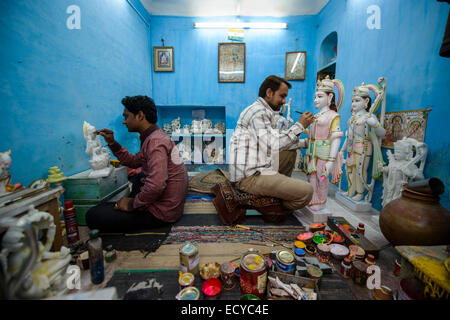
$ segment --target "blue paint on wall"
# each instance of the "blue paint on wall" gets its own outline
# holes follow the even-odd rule
[[[2,72],[0,86],[0,99],[2,103],[2,116],[0,122],[0,152],[12,149],[12,165],[10,169],[13,181],[27,185],[35,179],[47,177],[49,166],[58,165],[67,176],[88,169],[88,156],[84,153],[85,145],[82,129],[84,119],[98,128],[108,127],[115,130],[117,140],[130,147],[131,151],[137,151],[139,146],[138,135],[129,135],[121,124],[123,107],[120,100],[127,95],[146,94],[151,96],[152,88],[151,79],[149,29],[127,1],[110,1],[107,6],[103,1],[77,0],[64,0],[20,1],[6,0],[0,2],[0,36],[2,49],[0,53],[0,68]],[[66,26],[66,20],[71,16],[65,12],[69,5],[78,5],[81,11],[81,30],[69,30]]]
[[[415,1],[397,0],[331,0],[318,15],[318,25],[316,54],[319,54],[320,44],[330,33],[336,31],[338,36],[338,53],[336,67],[336,77],[344,82],[346,99],[340,113],[342,118],[341,125],[346,130],[346,123],[350,116],[352,88],[363,83],[375,84],[379,76],[387,77],[387,89],[386,112],[431,108],[429,115],[425,139],[429,149],[428,159],[425,168],[425,177],[439,177],[446,184],[446,192],[440,203],[450,209],[449,201],[450,181],[448,171],[450,164],[448,149],[450,141],[448,119],[450,119],[450,110],[447,105],[450,98],[450,59],[438,56],[449,11],[449,5],[435,1],[419,0]],[[381,29],[369,30],[365,22],[372,15],[367,13],[367,8],[371,5],[378,5],[381,10]],[[372,203],[376,209],[381,209],[382,182],[377,181]],[[384,159],[388,160],[384,148]]]

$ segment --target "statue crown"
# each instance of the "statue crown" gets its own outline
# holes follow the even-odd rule
[[[366,86],[364,82],[358,87],[354,87],[353,94],[353,96],[368,97],[370,96],[370,91],[368,87]]]

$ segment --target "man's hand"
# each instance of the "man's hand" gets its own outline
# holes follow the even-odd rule
[[[111,144],[115,141],[114,138],[114,133],[112,130],[108,129],[100,129],[102,130],[98,130],[95,132],[98,136],[99,135],[103,136],[104,139],[107,144]]]
[[[133,210],[133,202],[134,198],[123,197],[125,198],[121,198],[115,205],[114,208],[117,210],[128,212],[134,211]]]
[[[315,119],[312,113],[308,111],[304,112],[306,113],[303,113],[298,121],[298,123],[299,123],[306,129],[314,120]]]

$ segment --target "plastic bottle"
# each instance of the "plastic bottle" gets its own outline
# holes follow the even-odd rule
[[[76,218],[76,211],[73,205],[73,201],[72,200],[68,200],[64,202],[64,213],[63,211],[68,244],[70,245],[76,243],[80,240],[78,226]]]
[[[99,231],[95,229],[89,233],[90,239],[88,242],[89,261],[89,265],[91,276],[91,282],[94,284],[99,284],[103,282],[104,278],[104,265],[103,256],[102,241],[99,235]]]

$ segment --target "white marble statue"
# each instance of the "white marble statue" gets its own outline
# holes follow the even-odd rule
[[[402,186],[416,180],[420,180],[424,179],[423,172],[428,150],[427,145],[412,138],[404,138],[395,142],[394,143],[394,155],[389,149],[387,153],[389,161],[388,166],[384,166],[380,161],[378,165],[383,174],[383,200],[382,205],[383,207],[393,200],[401,197]]]
[[[181,124],[180,117],[178,117],[173,120],[172,119],[171,126],[171,130],[172,134],[181,134]]]
[[[202,125],[201,120],[194,120],[192,121],[191,130],[193,134],[202,134]]]
[[[0,153],[0,195],[7,193],[6,188],[10,181],[11,177],[10,173],[8,171],[11,165],[11,159],[10,154],[11,156],[11,150],[2,153]]]
[[[386,82],[384,78],[378,78],[378,86],[361,84],[363,85],[354,88],[352,100],[352,115],[348,122],[347,130],[345,136],[345,140],[340,152],[343,158],[346,152],[347,156],[345,163],[348,185],[348,189],[345,195],[356,202],[367,202],[369,209],[372,196],[375,179],[381,177],[381,173],[378,168],[377,163],[382,160],[381,147],[381,138],[385,136],[386,131],[382,125],[383,121],[379,121],[374,114],[383,101],[381,114],[384,118],[385,108],[385,98]],[[369,184],[368,170],[369,164],[372,158],[374,159],[371,182]],[[375,101],[371,104],[370,91],[375,92]],[[364,199],[364,196],[367,190],[367,194]]]
[[[9,228],[3,237],[0,255],[0,260],[3,273],[6,277],[5,282],[9,284],[20,272],[24,272],[24,275],[14,288],[13,292],[8,292],[9,298],[30,299],[40,299],[66,293],[68,291],[66,283],[67,277],[66,271],[72,257],[68,248],[62,246],[60,251],[56,252],[50,252],[54,239],[56,228],[53,217],[50,213],[38,211],[32,206],[30,206],[28,213],[18,218],[9,218],[1,219],[0,224]],[[24,227],[27,225],[32,227],[28,229],[33,230],[34,239],[29,239],[29,235]],[[23,269],[24,265],[31,262],[30,268]]]
[[[185,142],[184,140],[182,141],[176,145],[180,153],[181,158],[186,162],[187,161],[192,161],[192,152],[190,142]]]
[[[213,120],[206,119],[202,119],[201,122],[202,133],[210,134],[216,132],[213,130],[212,121]]]
[[[101,142],[99,136],[94,132],[96,131],[95,127],[84,121],[83,129],[84,135],[86,142],[86,148],[85,153],[91,156],[89,163],[92,170],[89,175],[89,178],[94,178],[105,177],[109,176],[113,169],[113,168],[110,164],[110,154],[107,148],[102,147]]]

